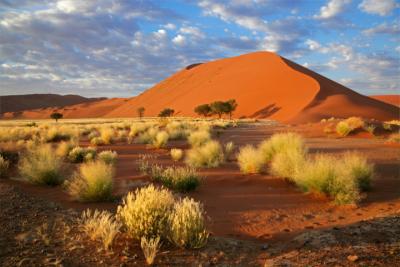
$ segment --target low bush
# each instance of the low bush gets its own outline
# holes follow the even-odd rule
[[[344,155],[341,159],[341,172],[343,176],[350,177],[350,179],[356,181],[358,188],[362,191],[368,191],[371,187],[371,182],[373,178],[374,174],[374,165],[367,162],[366,158],[365,158],[360,155],[356,153],[351,153],[349,152],[344,154]]]
[[[147,238],[151,238],[164,237],[169,228],[168,221],[169,216],[173,210],[175,200],[174,197],[170,191],[166,189],[159,189],[150,184],[149,186],[139,189],[134,192],[129,192],[123,200],[122,205],[118,206],[117,213],[118,218],[122,221],[129,235],[134,239],[141,240],[142,237]]]
[[[148,130],[144,132],[138,135],[138,137],[134,140],[138,143],[143,144],[149,144],[153,143],[159,131],[158,128],[154,127],[150,127],[152,128],[146,129]]]
[[[100,146],[105,144],[105,143],[101,137],[93,137],[90,141],[91,145],[96,146]]]
[[[88,147],[88,148],[79,147],[75,147],[69,152],[68,156],[68,160],[73,163],[78,163],[87,162],[91,161],[95,159],[97,153],[95,148]]]
[[[59,128],[53,127],[51,127],[45,132],[44,139],[47,142],[54,142],[70,140],[71,138],[71,134],[63,131],[64,130]]]
[[[296,153],[305,153],[306,151],[305,144],[303,138],[299,135],[295,133],[281,133],[277,134],[274,134],[271,138],[264,141],[259,145],[260,152],[263,156],[266,163],[272,160],[275,155],[281,152],[289,151],[293,151]]]
[[[79,169],[74,175],[72,179],[66,182],[66,186],[67,190],[71,196],[75,199],[79,201],[101,201],[110,200],[112,197],[113,184],[114,170],[112,166],[101,161],[99,161],[86,163],[81,165]]]
[[[196,146],[189,150],[188,150],[186,158],[186,163],[190,166],[195,168],[204,167],[210,168],[213,167],[217,167],[224,162],[225,157],[221,145],[216,141],[209,141],[204,144],[200,146]]]
[[[363,128],[365,124],[361,117],[350,117],[345,120],[345,121],[349,126],[352,130],[359,129],[359,128]]]
[[[202,205],[192,199],[188,198],[183,199],[178,201],[174,204],[173,212],[169,215],[169,227],[168,238],[170,242],[181,248],[199,248],[204,247],[206,243],[209,235],[205,228],[204,213],[205,215]]]
[[[265,167],[265,160],[263,154],[257,149],[250,145],[246,145],[240,149],[238,154],[237,159],[241,172],[245,174],[256,173],[262,173]]]
[[[183,156],[183,150],[181,149],[174,148],[173,149],[172,148],[170,152],[171,158],[175,161],[180,161]]]
[[[4,178],[8,176],[8,172],[9,166],[10,165],[8,160],[4,159],[0,154],[0,178]]]
[[[100,131],[100,137],[104,143],[105,144],[111,144],[113,141],[114,135],[115,133],[113,129],[111,128],[102,128]]]
[[[191,133],[190,134],[188,137],[188,141],[191,146],[196,147],[200,146],[210,141],[211,139],[210,132],[205,130],[199,130]]]
[[[117,220],[114,217],[110,212],[106,211],[100,211],[96,210],[92,213],[89,209],[83,212],[79,222],[83,231],[93,240],[100,240],[103,244],[103,245],[106,250],[111,247],[113,242],[121,227],[121,223]]]
[[[109,151],[104,151],[100,152],[97,156],[97,159],[106,163],[106,164],[110,164],[112,165],[116,163],[118,155],[117,152],[108,150]]]
[[[186,192],[194,190],[200,185],[200,181],[201,179],[199,175],[194,168],[186,167],[171,167],[163,168],[157,165],[153,165],[150,170],[149,174],[155,182],[160,182],[167,187],[174,190],[181,192]]]
[[[20,174],[22,178],[32,183],[38,184],[53,185],[61,184],[64,180],[64,177],[62,169],[62,160],[60,157],[56,156],[54,151],[50,145],[42,145],[31,150],[26,153],[21,159],[18,166]]]
[[[340,136],[344,137],[346,136],[352,132],[357,129],[364,128],[365,124],[363,120],[361,118],[357,117],[351,117],[347,119],[339,122],[336,126],[336,131]]]

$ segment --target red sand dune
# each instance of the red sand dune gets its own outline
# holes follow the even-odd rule
[[[9,119],[17,118],[34,119],[45,119],[49,118],[51,113],[56,112],[54,111],[61,112],[64,116],[64,118],[93,118],[102,117],[117,107],[123,104],[127,99],[123,98],[114,98],[110,99],[107,99],[84,103],[79,104],[65,107],[61,108],[47,108],[17,112],[10,112],[3,114],[3,117]]]
[[[399,107],[400,105],[400,95],[371,95],[370,97],[381,101],[386,103],[394,105]]]
[[[398,117],[399,108],[359,94],[339,84],[273,53],[265,52],[256,52],[236,57],[223,59],[203,64],[193,65],[180,71],[109,113],[106,117],[133,116],[137,107],[145,106],[147,115],[157,115],[159,111],[166,107],[172,108],[180,115],[195,115],[193,109],[198,104],[207,103],[218,100],[236,99],[239,105],[234,117],[248,117],[276,119],[280,121],[299,122],[319,121],[321,118],[359,116],[384,120]]]
[[[145,116],[155,116],[166,107],[173,108],[178,116],[196,116],[193,110],[197,105],[218,100],[236,99],[239,105],[233,117],[266,118],[295,123],[318,121],[323,118],[358,116],[383,120],[393,119],[397,118],[400,112],[399,108],[357,93],[341,85],[276,54],[268,52],[256,52],[235,57],[222,59],[202,64],[193,64],[176,73],[138,96],[122,101],[108,110],[101,108],[102,112],[96,113],[99,107],[89,105],[82,108],[75,106],[75,110],[65,112],[65,117],[134,117],[138,107],[142,106],[146,108]],[[48,113],[42,116],[40,111],[35,111],[31,113],[25,113],[21,116],[40,117],[47,117]]]
[[[0,114],[10,112],[17,112],[25,110],[29,110],[42,108],[53,107],[60,107],[100,100],[105,98],[88,98],[77,95],[69,95],[47,94],[29,94],[27,95],[8,95],[0,96]]]

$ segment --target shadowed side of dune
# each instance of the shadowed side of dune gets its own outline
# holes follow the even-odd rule
[[[386,120],[399,118],[400,113],[400,109],[392,105],[383,102],[360,94],[342,85],[308,69],[287,59],[283,58],[283,59],[290,67],[315,79],[320,84],[320,90],[312,101],[299,113],[288,121],[294,123],[300,123],[314,121],[318,121],[322,119],[331,117],[344,118],[352,116],[360,116],[364,118],[372,118],[380,120]]]

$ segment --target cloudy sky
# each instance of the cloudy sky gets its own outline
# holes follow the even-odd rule
[[[364,94],[377,94],[400,93],[400,2],[396,0],[198,0],[0,0],[0,95],[34,93],[52,93],[115,97],[136,95],[189,64],[261,50],[273,51]]]

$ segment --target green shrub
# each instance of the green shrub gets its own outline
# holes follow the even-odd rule
[[[155,182],[160,182],[167,187],[174,190],[181,192],[186,192],[194,190],[200,185],[200,181],[201,179],[195,169],[186,167],[171,167],[163,168],[157,165],[153,165],[151,169],[149,174]]]
[[[183,150],[181,149],[173,148],[175,149],[171,149],[170,153],[171,157],[174,161],[178,161],[182,159],[181,158],[183,157]]]
[[[121,223],[117,220],[114,217],[110,212],[106,211],[100,211],[96,210],[92,213],[89,209],[82,213],[82,215],[79,221],[81,227],[84,232],[93,240],[100,240],[103,244],[103,245],[106,250],[110,248],[113,242],[121,227]]]
[[[86,163],[81,165],[79,169],[74,175],[72,179],[66,182],[66,187],[70,195],[75,199],[79,201],[99,201],[110,200],[112,196],[113,184],[114,170],[112,166],[101,161],[100,161]]]
[[[118,206],[117,213],[118,218],[122,221],[126,228],[128,234],[134,239],[141,240],[142,237],[149,238],[165,237],[165,234],[169,228],[168,221],[169,216],[173,210],[175,200],[174,197],[170,191],[166,189],[159,189],[150,184],[149,186],[139,189],[134,192],[129,192],[123,200],[122,205]]]
[[[56,156],[54,151],[50,145],[44,145],[40,147],[36,147],[25,154],[22,158],[19,163],[19,171],[22,178],[32,183],[38,184],[55,185],[63,183],[64,178],[62,170],[62,161],[60,157]]]
[[[278,134],[274,134],[271,138],[264,141],[259,145],[260,152],[263,156],[266,163],[272,160],[275,155],[281,152],[284,152],[289,150],[298,153],[305,153],[306,150],[303,138],[299,135],[295,133],[280,133]]]
[[[205,228],[204,213],[205,215],[202,205],[192,199],[188,198],[184,198],[183,200],[180,200],[175,203],[173,210],[169,217],[169,231],[168,235],[170,242],[181,248],[199,248],[204,247],[206,243],[209,235]]]
[[[88,147],[88,148],[79,147],[75,147],[69,152],[68,156],[68,160],[73,163],[78,163],[87,162],[95,159],[97,153],[95,148]]]
[[[252,146],[251,145],[247,145],[241,148],[240,147],[239,153],[237,157],[238,164],[242,173],[246,174],[253,173],[261,173],[265,167],[265,162],[263,154],[261,154],[260,150],[256,149]]]
[[[8,172],[9,166],[10,165],[8,160],[4,159],[0,154],[0,178],[3,178],[8,176]]]
[[[112,165],[116,163],[118,155],[117,152],[108,150],[109,151],[104,151],[100,152],[97,156],[98,160],[102,161],[108,164],[110,164]]]
[[[225,157],[221,145],[216,141],[209,141],[201,146],[197,146],[189,150],[186,157],[186,163],[190,166],[195,168],[204,167],[210,168],[213,167],[217,167],[224,162]]]
[[[196,147],[200,146],[210,141],[211,139],[210,132],[205,130],[200,130],[190,133],[189,138],[188,136],[188,141],[191,146]]]

